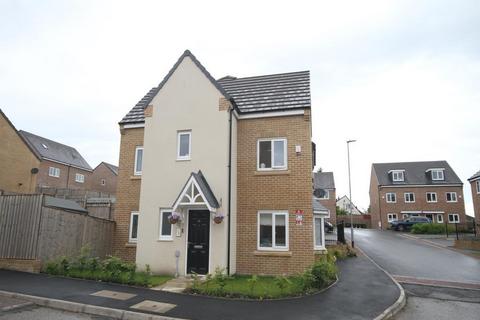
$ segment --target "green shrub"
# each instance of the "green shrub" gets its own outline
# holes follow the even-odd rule
[[[284,275],[282,276],[276,276],[274,279],[275,284],[280,290],[283,295],[283,293],[285,288],[286,288],[291,285],[291,281],[285,276]]]
[[[447,231],[444,224],[422,223],[423,224],[416,224],[412,226],[411,233],[418,234],[443,234]],[[453,233],[455,231],[454,227],[449,225],[448,227],[448,231],[449,233]]]
[[[250,291],[251,294],[253,295],[254,290],[258,282],[258,278],[257,275],[251,275],[253,276],[249,279],[247,281]]]
[[[337,269],[335,264],[327,259],[321,259],[314,264],[309,271],[312,275],[312,281],[311,285],[315,288],[324,288],[336,279]]]

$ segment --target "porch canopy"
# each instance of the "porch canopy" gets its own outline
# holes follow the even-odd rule
[[[199,207],[206,206],[210,212],[216,212],[219,207],[219,203],[216,198],[207,181],[200,169],[197,173],[192,172],[186,183],[180,192],[177,198],[172,206],[174,213],[178,208],[185,207]]]
[[[329,214],[329,210],[322,205],[319,199],[312,197],[313,214],[318,215],[328,216]]]

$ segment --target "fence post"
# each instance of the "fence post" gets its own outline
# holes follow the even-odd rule
[[[446,237],[447,239],[449,235],[448,232],[448,223],[449,222],[445,221],[445,227],[446,233]]]
[[[456,221],[455,225],[456,239],[459,240],[458,231],[458,226],[457,228],[458,224]]]

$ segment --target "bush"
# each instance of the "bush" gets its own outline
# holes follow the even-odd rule
[[[443,224],[423,223],[421,224],[416,224],[412,226],[411,233],[418,234],[444,234],[446,230],[445,229],[445,225]],[[448,232],[451,233],[455,232],[455,231],[454,227],[449,225],[448,228]]]
[[[335,263],[331,261],[327,258],[328,259],[322,259],[318,261],[313,265],[309,271],[311,274],[311,286],[318,289],[326,287],[336,279],[337,269]]]

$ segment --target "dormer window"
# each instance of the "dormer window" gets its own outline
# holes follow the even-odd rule
[[[431,174],[431,179],[434,181],[443,181],[444,179],[444,169],[429,169],[429,170]]]
[[[404,180],[404,170],[392,170],[391,172],[392,176],[392,180],[395,182],[403,182]]]

